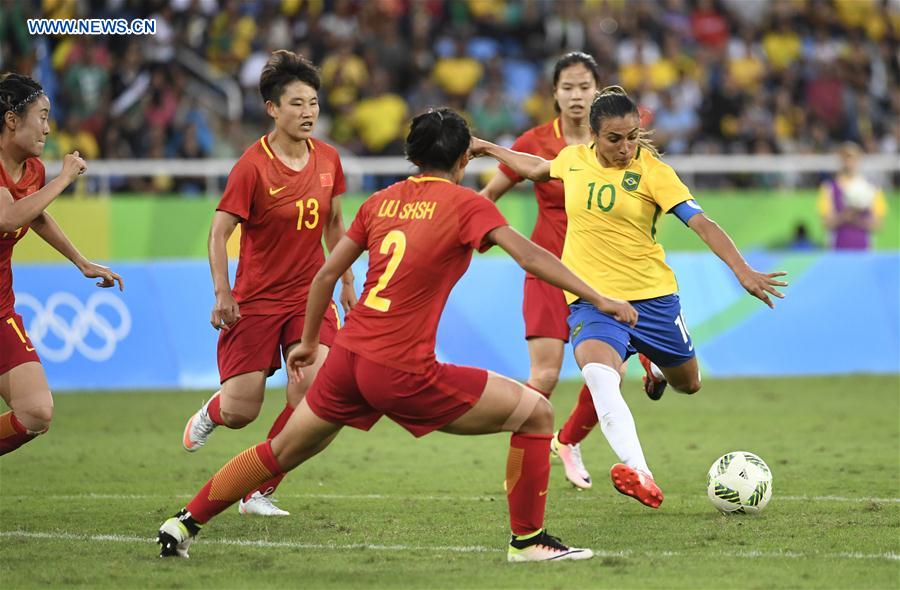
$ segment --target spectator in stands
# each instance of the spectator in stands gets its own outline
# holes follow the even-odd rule
[[[390,91],[391,79],[387,71],[377,67],[372,73],[371,81],[365,90],[367,96],[357,102],[350,115],[351,127],[361,143],[361,153],[367,155],[403,155],[403,138],[405,134],[408,117],[407,106],[403,97]]]
[[[481,110],[484,96],[471,96],[475,88],[487,88],[494,71],[503,72],[505,82],[491,101],[509,105],[509,117],[493,123],[490,139],[515,135],[549,117],[546,88],[533,88],[523,73],[537,73],[563,49],[589,47],[598,58],[602,80],[619,81],[639,92],[642,108],[663,109],[661,91],[670,92],[678,113],[687,108],[704,124],[694,134],[693,148],[701,153],[756,151],[774,143],[777,150],[834,151],[842,140],[858,141],[865,151],[897,152],[900,105],[900,60],[897,39],[900,5],[882,0],[819,0],[810,3],[767,0],[648,0],[644,2],[507,0],[503,2],[433,0],[412,2],[341,0],[250,4],[236,0],[186,0],[145,3],[99,0],[86,3],[51,0],[31,3],[16,2],[0,11],[0,59],[7,68],[39,72],[46,91],[57,106],[52,116],[65,116],[70,109],[101,147],[102,154],[148,157],[147,126],[163,126],[166,137],[163,155],[174,156],[188,94],[200,98],[207,124],[195,123],[201,144],[207,128],[217,146],[231,140],[221,106],[224,87],[210,86],[209,79],[221,75],[239,83],[244,98],[243,123],[252,129],[265,121],[252,81],[269,49],[291,47],[322,63],[323,99],[333,120],[323,120],[320,129],[346,148],[358,141],[350,118],[374,68],[381,67],[393,76],[391,93],[404,99],[411,113],[439,104]],[[29,18],[99,17],[119,18],[148,17],[156,20],[157,34],[140,37],[29,37],[23,23]],[[756,119],[775,121],[763,136],[746,137],[740,126]],[[194,56],[188,81],[178,81],[184,60]],[[114,119],[121,137],[112,143],[106,137]],[[150,82],[157,67],[164,67],[163,79]],[[236,142],[230,149],[241,153],[245,142]],[[189,81],[193,90],[181,91]]]
[[[843,143],[839,151],[841,166],[839,173],[833,178],[821,184],[818,207],[825,227],[832,232],[831,246],[837,250],[862,250],[869,249],[871,245],[871,234],[879,229],[887,210],[887,204],[882,190],[871,183],[860,174],[859,167],[860,148],[856,143]]]
[[[465,99],[477,85],[483,76],[484,69],[481,63],[465,54],[465,42],[460,38],[455,38],[453,42],[453,55],[439,58],[435,64],[432,75],[439,87],[449,96]]]
[[[653,124],[654,132],[654,140],[666,154],[682,154],[687,153],[694,135],[699,127],[699,119],[694,110],[683,105],[680,106],[676,104],[670,91],[665,90],[660,93],[661,103],[654,113]]]

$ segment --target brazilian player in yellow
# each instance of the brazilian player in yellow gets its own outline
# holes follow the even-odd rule
[[[693,345],[682,315],[674,272],[666,263],[662,246],[655,239],[655,224],[662,213],[672,213],[693,230],[734,273],[744,289],[772,308],[770,296],[783,297],[776,287],[788,285],[777,278],[785,272],[760,273],[749,266],[727,234],[705,214],[671,167],[663,163],[641,127],[637,106],[621,87],[609,86],[597,94],[592,102],[589,120],[592,144],[566,146],[552,161],[508,149],[473,138],[471,155],[489,155],[535,183],[558,177],[564,184],[568,223],[562,261],[594,289],[631,302],[640,315],[634,328],[615,320],[573,294],[566,292],[574,353],[590,391],[603,432],[621,462],[611,467],[611,477],[616,490],[656,509],[664,499],[645,460],[631,412],[621,394],[619,367],[629,356],[639,351],[648,373],[645,390],[654,399],[659,399],[667,382],[680,392],[691,394],[700,389],[701,379]]]

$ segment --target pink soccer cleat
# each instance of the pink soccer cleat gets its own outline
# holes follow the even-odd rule
[[[563,464],[566,478],[574,486],[579,489],[590,489],[592,486],[591,478],[583,463],[579,444],[564,444],[559,441],[559,432],[556,432],[551,442],[551,450],[552,454],[560,458]]]

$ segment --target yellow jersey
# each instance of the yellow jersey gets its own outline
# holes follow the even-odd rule
[[[565,190],[565,206],[568,223],[561,261],[590,286],[606,295],[630,301],[648,299],[676,293],[677,285],[674,273],[666,263],[663,247],[655,241],[656,225],[659,216],[680,203],[694,199],[688,189],[677,176],[673,169],[645,149],[639,148],[632,162],[624,169],[604,167],[597,159],[592,145],[567,145],[551,163],[550,175],[563,181]],[[567,304],[579,298],[565,291]]]

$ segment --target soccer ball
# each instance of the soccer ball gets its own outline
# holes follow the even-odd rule
[[[854,209],[865,210],[871,208],[876,195],[877,189],[864,178],[860,176],[856,176],[846,180],[842,184],[842,188],[846,205]]]
[[[769,502],[772,492],[772,474],[766,463],[755,454],[743,451],[734,451],[726,454],[714,462],[709,471],[707,479],[707,490],[709,499],[718,510],[724,513],[757,513],[762,511]]]

